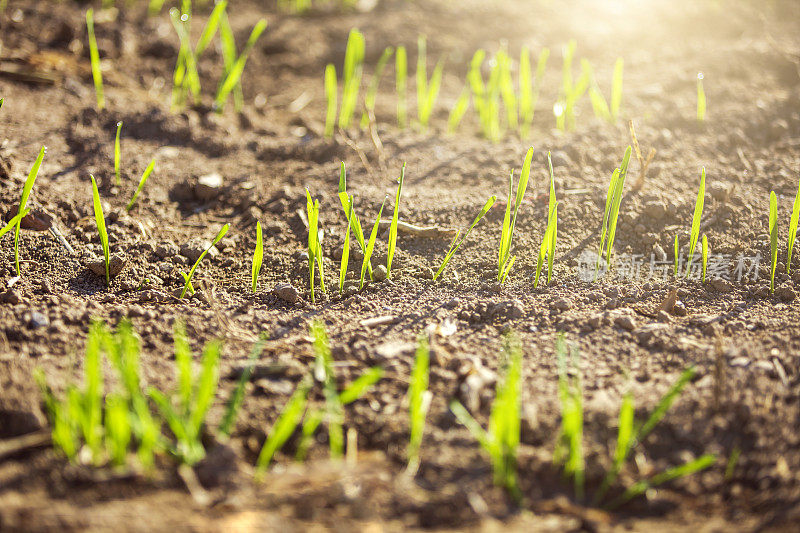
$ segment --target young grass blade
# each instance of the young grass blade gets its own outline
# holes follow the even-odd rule
[[[676,234],[674,242],[674,277],[677,278],[679,274],[679,238]]]
[[[420,335],[418,339],[415,359],[408,392],[410,436],[407,454],[407,471],[411,474],[415,473],[419,464],[419,456],[425,424],[425,420],[431,403],[432,395],[428,390],[430,353],[428,338],[424,335]]]
[[[124,124],[120,120],[117,124],[115,140],[114,149],[114,167],[116,182],[117,187],[121,186],[120,158],[120,136],[122,124]]]
[[[83,393],[82,404],[83,410],[81,422],[85,442],[91,451],[93,460],[97,465],[100,461],[103,431],[102,424],[103,394],[103,386],[101,342],[105,327],[102,322],[95,322],[91,327],[87,341],[86,354],[84,362],[84,377],[85,389]]]
[[[623,79],[624,60],[620,57],[616,61],[613,74],[611,98],[611,105],[610,112],[614,123],[618,120],[622,101]]]
[[[377,94],[381,78],[386,66],[394,51],[393,47],[390,46],[385,48],[376,65],[376,67],[365,96],[364,106],[365,108],[362,114],[360,127],[365,130],[369,125],[370,117],[374,117],[374,112]]]
[[[511,265],[511,246],[519,209],[522,203],[527,187],[529,179],[531,162],[533,155],[533,148],[529,148],[524,161],[521,174],[517,186],[516,197],[514,201],[513,217],[509,220],[511,201],[511,189],[513,185],[513,170],[509,179],[509,194],[507,207],[502,229],[498,280],[502,282],[509,273]]]
[[[795,242],[798,228],[798,222],[800,218],[800,184],[795,197],[791,218],[790,220],[789,233],[787,247],[788,248],[787,255],[787,274],[790,273],[792,254],[793,247]]]
[[[363,63],[365,52],[365,40],[363,34],[356,29],[352,29],[349,34],[348,38],[343,71],[343,77],[344,83],[341,107],[338,124],[340,128],[345,129],[348,127],[357,105],[362,76]]]
[[[275,454],[293,434],[301,420],[306,407],[308,387],[307,383],[301,383],[290,398],[281,414],[273,426],[258,456],[255,473],[257,481],[261,478]]]
[[[459,240],[460,230],[455,235],[446,255],[439,268],[433,278],[435,282],[438,279],[445,269],[450,260],[460,247],[473,229],[489,210],[492,207],[496,200],[496,196],[492,195],[486,202],[468,229]]]
[[[148,165],[143,173],[136,190],[134,194],[129,202],[126,207],[126,211],[130,211],[133,207],[137,199],[144,187],[150,175],[154,169],[155,163],[155,159],[152,159]]]
[[[353,197],[348,195],[348,201],[347,218],[348,222],[345,234],[340,265],[339,288],[340,292],[342,294],[347,271],[349,266],[350,236],[353,218]]]
[[[636,431],[634,442],[638,443],[643,441],[660,421],[664,416],[674,402],[679,396],[687,384],[695,377],[696,373],[695,368],[690,366],[681,374],[676,382],[659,401],[655,408],[648,418]]]
[[[383,377],[384,372],[382,368],[377,366],[369,369],[355,380],[344,390],[338,396],[339,402],[343,405],[349,404],[360,398],[376,383]]]
[[[705,181],[706,177],[705,168],[703,167],[701,171],[701,179],[697,197],[696,204],[691,227],[689,255],[687,259],[686,276],[688,278],[697,243],[699,239],[699,235],[700,223],[704,204],[705,190]]]
[[[461,121],[469,106],[470,98],[470,90],[469,86],[465,86],[462,90],[448,117],[448,125],[447,130],[450,135],[456,132]]]
[[[583,497],[584,483],[583,426],[583,409],[580,373],[576,362],[573,363],[577,374],[572,378],[568,377],[567,364],[567,348],[562,333],[557,340],[556,349],[559,371],[559,384],[558,384],[562,415],[561,430],[553,460],[557,464],[563,463],[564,474],[573,477],[576,496],[579,500]]]
[[[131,438],[131,425],[127,403],[122,396],[114,394],[109,394],[105,402],[105,425],[106,447],[108,451],[111,464],[115,466],[123,466],[126,461],[128,448]]]
[[[716,456],[712,454],[705,454],[699,458],[655,475],[648,480],[639,481],[632,486],[610,504],[609,503],[608,508],[612,509],[617,507],[644,493],[651,488],[655,487],[670,481],[691,475],[707,468],[714,464],[716,460]]]
[[[252,264],[252,292],[256,294],[257,288],[257,283],[263,260],[263,243],[262,230],[260,221],[257,221],[256,230],[256,244],[255,246]]]
[[[12,218],[0,231],[0,237],[1,237],[11,230],[15,228],[18,222],[23,218],[30,212],[30,208],[26,208],[23,212],[19,213]]]
[[[253,372],[255,362],[263,351],[265,344],[265,340],[260,340],[253,346],[248,359],[248,365],[244,368],[231,397],[226,407],[225,413],[217,431],[218,435],[224,438],[228,438],[232,431],[238,414],[243,403],[246,390],[246,385],[249,381]]]
[[[229,224],[226,223],[219,231],[217,235],[212,242],[210,246],[203,251],[194,264],[186,277],[186,282],[180,296],[181,300],[184,297],[191,284],[192,277],[200,263],[210,249],[220,242],[227,232],[229,228]]]
[[[86,21],[89,44],[92,75],[96,93],[97,106],[100,111],[105,108],[105,102],[102,75],[99,54],[94,29],[93,9],[91,8],[86,11]]]
[[[43,146],[40,151],[31,169],[24,185],[18,210],[18,213],[25,213],[27,203],[44,156],[47,149]],[[17,276],[21,275],[19,259],[19,234],[21,226],[21,221],[23,217],[18,217],[15,227],[14,248],[15,264]]]
[[[398,181],[393,214],[390,227],[387,258],[387,279],[391,277],[391,268],[393,257],[395,252],[397,236],[398,231],[397,227],[399,219],[399,206],[405,171],[405,163],[403,163]]]
[[[219,379],[219,357],[221,345],[219,341],[211,341],[205,345],[202,357],[200,374],[193,386],[193,397],[189,422],[190,436],[194,439],[199,440],[201,430],[208,412],[215,397]]]
[[[110,254],[108,237],[101,200],[94,175],[90,175],[92,187],[94,214],[97,228],[99,235],[104,257],[106,286],[110,285]]]
[[[697,76],[697,109],[696,114],[697,122],[701,124],[704,122],[706,113],[706,97],[703,85],[704,74],[701,71]]]
[[[418,118],[422,126],[422,116],[427,106],[427,96],[428,92],[427,87],[427,68],[426,45],[426,39],[424,35],[419,35],[417,40],[418,52],[416,70],[416,83],[417,105]]]
[[[384,198],[370,236],[363,259],[362,264],[359,289],[363,288],[364,284],[365,275],[367,271],[367,265],[369,265],[371,256],[374,250],[375,243],[377,236],[382,213],[386,202],[386,198]]]
[[[770,193],[769,218],[769,229],[770,241],[771,259],[770,292],[774,294],[774,283],[777,261],[777,243],[778,239],[777,228],[777,199],[773,190]]]
[[[609,221],[609,230],[607,246],[607,263],[610,267],[611,256],[616,230],[620,206],[623,196],[623,189],[625,180],[632,151],[630,146],[628,146],[619,169],[618,177],[615,183],[615,188]]]
[[[333,362],[328,337],[322,322],[316,320],[311,324],[310,331],[314,340],[312,345],[315,353],[315,367],[314,372],[315,378],[323,384],[323,390],[326,401],[326,415],[328,426],[328,438],[331,458],[339,458],[343,455],[344,443],[344,436],[342,427],[343,421],[343,405],[337,390],[336,381],[333,371]]]
[[[246,63],[250,53],[267,26],[267,20],[261,19],[255,25],[242,52],[236,60],[218,91],[215,100],[214,106],[218,113],[221,113],[230,94],[233,89],[238,86]]]
[[[329,139],[333,139],[335,120],[336,122],[337,102],[337,87],[336,70],[334,64],[328,64],[325,69],[324,82],[327,107],[325,126],[325,138]]]
[[[234,34],[228,18],[227,13],[223,13],[220,20],[220,36],[221,48],[224,64],[224,68],[225,78],[230,73],[236,61],[237,56],[237,52]],[[243,107],[243,94],[240,80],[233,89],[234,105],[235,112],[241,112]]]
[[[346,170],[344,162],[341,162],[340,167],[340,174],[338,194],[341,204],[345,213],[349,219],[350,205],[350,198],[347,193],[346,180]],[[355,212],[353,212],[352,223],[352,228],[357,241],[363,253],[366,253],[366,243],[361,223],[359,218]],[[371,278],[372,274],[372,268],[371,264],[368,264],[368,272]]]
[[[520,133],[523,138],[527,137],[529,126],[533,116],[533,96],[530,51],[527,46],[523,46],[521,50],[519,64],[519,104],[520,126]]]
[[[595,495],[594,504],[597,505],[602,499],[610,485],[616,478],[627,458],[633,443],[634,423],[634,405],[632,393],[628,392],[623,397],[619,413],[618,432],[616,447],[613,459],[612,467],[606,474],[599,490]]]
[[[400,46],[397,50],[395,58],[396,76],[397,108],[397,117],[398,125],[401,129],[405,129],[407,122],[407,56],[405,46]]]
[[[703,234],[702,239],[701,258],[702,256],[702,283],[705,284],[706,280],[707,265],[708,255],[708,247],[707,238],[705,234]]]
[[[603,251],[605,247],[609,226],[616,187],[617,182],[619,178],[620,169],[616,168],[612,174],[607,193],[604,210],[604,214],[601,233],[601,240],[597,255],[597,261],[594,279],[596,282],[603,256]]]
[[[309,286],[313,303],[315,303],[315,276],[314,269],[317,251],[319,200],[313,200],[308,189],[306,189],[306,198],[307,216],[309,224],[308,231],[308,246],[307,250],[308,256],[309,282]]]

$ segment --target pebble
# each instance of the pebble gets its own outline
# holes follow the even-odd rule
[[[561,150],[557,150],[551,153],[551,160],[554,167],[572,167],[572,162],[570,158],[567,153]]]
[[[614,324],[619,327],[626,330],[631,331],[636,328],[636,322],[634,318],[630,316],[626,315],[622,315],[614,318]]]
[[[665,324],[659,323],[651,323],[635,329],[632,332],[639,344],[645,345],[652,341],[659,333],[666,332],[668,328]]]
[[[677,301],[673,307],[672,313],[676,316],[686,316],[687,314],[687,310],[683,302],[679,301]]]
[[[551,305],[551,309],[561,312],[569,310],[571,308],[571,304],[569,300],[565,298],[561,298],[554,301]]]
[[[111,255],[109,259],[109,276],[113,278],[119,274],[123,269],[127,260],[126,256],[122,252],[118,252]],[[95,258],[87,261],[87,266],[92,272],[101,277],[105,277],[105,263],[104,258]]]
[[[660,244],[657,243],[653,245],[653,254],[656,260],[663,262],[667,260],[667,255],[663,248]]]
[[[46,315],[38,311],[32,311],[30,316],[29,325],[32,329],[36,329],[48,326],[50,322]]]
[[[194,191],[197,198],[202,201],[207,201],[216,197],[223,185],[223,177],[218,173],[211,173],[198,178]]]
[[[20,295],[15,291],[10,289],[0,294],[0,302],[6,303],[14,305],[18,304],[22,302]]]
[[[461,300],[458,298],[454,298],[452,299],[446,303],[444,305],[445,308],[452,309],[457,307],[461,304]]]
[[[790,302],[795,300],[796,294],[792,288],[788,285],[783,285],[775,289],[775,295],[785,302]]]
[[[643,210],[644,215],[655,220],[662,220],[667,213],[667,207],[663,201],[653,201],[645,204]]]
[[[372,279],[377,282],[381,282],[387,280],[387,268],[383,265],[379,265],[373,269],[373,274]]]
[[[297,302],[299,298],[298,292],[291,284],[286,283],[278,285],[274,288],[273,293],[280,299],[288,303],[292,304]]]
[[[512,320],[520,318],[524,315],[524,308],[521,300],[507,300],[499,302],[493,306],[491,308],[488,312],[492,319],[505,320]]]
[[[733,291],[733,285],[728,281],[724,279],[720,278],[711,278],[710,285],[717,291],[723,293],[727,293]]]

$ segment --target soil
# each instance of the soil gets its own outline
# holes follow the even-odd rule
[[[0,457],[0,529],[353,529],[459,528],[476,529],[793,530],[800,519],[800,263],[785,275],[785,242],[800,169],[800,5],[795,2],[697,1],[382,1],[367,11],[337,11],[324,5],[303,16],[279,13],[272,2],[236,2],[229,15],[240,47],[258,16],[270,22],[243,71],[244,112],[218,115],[209,107],[223,61],[215,44],[201,57],[202,104],[173,114],[168,107],[178,43],[167,14],[147,18],[146,5],[96,13],[98,43],[105,65],[107,109],[95,110],[82,2],[12,0],[0,18],[0,66],[29,76],[0,75],[0,212],[6,221],[14,216],[25,177],[41,146],[47,146],[25,227],[56,225],[74,254],[48,231],[21,231],[22,277],[16,281],[12,237],[5,235],[0,252],[0,440],[46,434],[47,422],[32,372],[40,367],[57,392],[81,379],[83,352],[90,319],[131,320],[142,341],[143,380],[164,390],[173,387],[172,332],[176,320],[184,322],[196,353],[209,339],[223,339],[221,391],[209,419],[218,420],[253,343],[263,333],[268,339],[230,444],[211,446],[191,491],[168,461],[153,478],[72,465],[44,444]],[[703,227],[712,255],[761,257],[757,280],[713,281],[604,277],[594,283],[579,278],[580,253],[597,247],[609,177],[631,141],[626,119],[614,125],[594,119],[588,97],[580,102],[575,130],[558,132],[550,111],[560,84],[561,46],[574,37],[578,56],[589,60],[606,95],[617,56],[626,59],[622,115],[635,121],[642,152],[657,151],[638,189],[639,163],[632,162],[614,247],[619,257],[641,254],[646,268],[652,253],[671,252],[676,233],[685,249],[702,166],[708,172]],[[714,467],[656,489],[611,513],[582,503],[551,460],[560,424],[555,340],[562,331],[579,353],[586,413],[584,433],[588,493],[596,490],[613,456],[620,399],[631,390],[641,421],[687,365],[695,365],[697,376],[623,471],[615,490],[707,452],[718,455]],[[535,147],[531,182],[513,235],[517,261],[505,285],[497,285],[497,249],[505,201],[500,200],[457,253],[441,281],[430,280],[446,251],[449,239],[400,234],[391,279],[342,298],[335,288],[346,220],[337,197],[339,161],[347,164],[348,186],[364,224],[370,224],[386,194],[392,199],[401,163],[407,164],[399,217],[410,224],[465,228],[491,194],[506,199],[509,169],[519,169],[530,145]],[[356,26],[366,34],[366,74],[370,74],[384,46],[406,45],[413,69],[417,34],[427,34],[429,62],[447,56],[441,95],[428,132],[396,127],[393,68],[378,91],[374,137],[355,128],[329,142],[322,137],[325,105],[322,76],[326,63],[342,64],[348,31]],[[314,359],[307,326],[314,318],[326,323],[342,385],[378,363],[386,375],[365,397],[346,407],[346,428],[357,432],[357,464],[330,463],[322,436],[303,465],[292,462],[297,440],[291,439],[263,483],[254,484],[250,473],[266,434]],[[497,145],[482,139],[472,109],[456,135],[446,135],[448,112],[459,95],[474,50],[496,51],[503,41],[514,58],[522,45],[553,50],[529,140],[509,134]],[[450,399],[461,399],[483,424],[488,420],[505,332],[517,332],[523,347],[523,416],[519,463],[521,507],[493,484],[490,461],[448,409]],[[408,429],[405,400],[415,339],[426,329],[434,343],[430,383],[433,398],[416,477],[404,476]],[[311,303],[306,258],[305,187],[320,201],[328,293]],[[532,287],[537,251],[547,221],[547,152],[553,152],[558,209],[557,251],[552,282]],[[92,212],[90,173],[98,177],[113,252],[125,254],[123,268],[108,287],[87,265],[102,254]],[[232,229],[196,272],[193,298],[177,298],[191,259],[225,222]],[[780,248],[775,294],[769,294],[769,191],[777,193]],[[264,262],[256,294],[249,289],[256,219],[264,227]],[[695,120],[696,74],[703,71],[709,111],[702,125]],[[122,181],[115,185],[113,143],[116,122],[122,121]],[[158,164],[133,210],[124,209],[152,157]],[[279,297],[273,289],[289,282],[299,295],[293,304]],[[223,177],[221,187],[203,188],[197,180],[215,172]],[[674,289],[679,303],[667,313],[657,312]],[[373,264],[386,260],[386,239],[380,237]],[[196,36],[210,8],[196,7]],[[390,322],[371,327],[362,320],[389,315]],[[361,263],[351,259],[352,277]]]

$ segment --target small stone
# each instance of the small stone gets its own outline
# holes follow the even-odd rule
[[[156,248],[155,252],[160,258],[164,259],[176,256],[180,251],[177,245],[172,242],[164,242],[159,244]]]
[[[551,153],[551,160],[554,167],[572,167],[572,162],[570,158],[567,153],[561,150],[557,150]]]
[[[599,313],[594,315],[587,320],[587,324],[591,329],[595,330],[601,327],[603,323],[603,314]]]
[[[729,361],[729,365],[733,367],[745,367],[749,365],[751,361],[747,357],[743,356],[739,356],[734,358]]]
[[[297,302],[299,298],[298,291],[290,284],[286,283],[277,286],[272,292],[280,299],[288,303],[293,304]]]
[[[381,282],[386,280],[387,276],[387,268],[383,265],[379,265],[373,269],[373,275],[372,279],[377,282]]]
[[[223,184],[223,177],[218,173],[211,173],[198,178],[194,191],[197,198],[202,201],[208,201],[214,198],[218,195]]]
[[[524,315],[524,308],[522,302],[518,300],[507,300],[496,303],[488,312],[488,313],[492,319],[501,320],[512,320],[520,318]]]
[[[637,328],[632,332],[637,341],[641,345],[646,345],[652,341],[658,334],[666,331],[668,327],[664,324],[658,323],[651,323],[653,324],[648,324],[641,327]]]
[[[686,316],[687,314],[687,310],[683,302],[681,301],[677,301],[673,307],[672,312],[675,316]]]
[[[219,253],[216,247],[212,246],[210,241],[205,241],[198,238],[194,238],[181,245],[180,254],[187,258],[192,263],[196,262],[205,250],[208,249],[208,256],[215,257]]]
[[[788,285],[782,285],[775,290],[775,295],[785,302],[790,302],[795,300],[796,294],[792,288]]]
[[[109,276],[112,278],[121,273],[126,263],[127,258],[123,253],[118,252],[111,255],[109,259]],[[95,258],[87,261],[87,268],[100,277],[105,278],[106,272],[104,258]]]
[[[614,318],[614,324],[618,327],[630,331],[634,330],[636,327],[636,322],[634,318],[628,315],[622,315]]]
[[[709,281],[712,288],[719,292],[723,293],[727,293],[733,291],[733,285],[728,281],[724,279],[720,278],[713,278]]]
[[[144,308],[143,308],[139,305],[133,305],[129,308],[127,313],[128,317],[139,317],[144,316],[145,312]]]
[[[569,310],[571,306],[571,302],[565,298],[561,298],[551,303],[551,309],[561,312]]]
[[[38,311],[32,311],[30,317],[29,324],[28,322],[30,328],[35,329],[46,327],[49,325],[49,321],[48,317],[44,314]]]
[[[729,188],[725,184],[718,182],[711,182],[709,186],[709,193],[711,197],[718,201],[723,202],[727,201],[730,192]]]
[[[452,309],[457,307],[461,304],[461,300],[458,298],[454,298],[452,299],[446,303],[444,305],[445,308]]]
[[[659,200],[650,202],[644,205],[643,211],[643,215],[654,220],[661,220],[666,215],[667,211],[667,207],[664,202]]]

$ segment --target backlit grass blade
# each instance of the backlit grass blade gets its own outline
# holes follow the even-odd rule
[[[325,128],[325,138],[329,139],[333,138],[337,109],[337,87],[336,70],[334,64],[327,64],[325,71],[324,82],[327,105]]]
[[[120,132],[121,134],[122,121],[118,121],[117,124],[115,140],[114,149],[114,167],[116,182],[117,187],[121,186],[120,155]]]
[[[631,146],[628,146],[625,153],[621,164],[619,168],[619,173],[615,185],[614,195],[611,207],[609,222],[609,229],[606,255],[607,263],[610,266],[611,255],[612,253],[620,207],[623,196],[623,190],[625,179],[627,175],[628,167],[631,155]]]
[[[800,217],[800,184],[794,201],[790,222],[787,246],[787,260],[786,264],[787,268],[787,273],[790,273],[793,247],[796,239],[798,224]]]
[[[29,173],[23,188],[20,203],[18,209],[18,213],[24,213],[26,210],[26,206],[45,154],[46,149],[43,145]],[[17,276],[21,275],[19,259],[19,234],[21,226],[21,221],[23,217],[17,219],[15,227],[14,248],[15,264]]]
[[[339,288],[341,294],[343,291],[346,275],[349,265],[350,241],[350,236],[353,218],[353,197],[348,195],[348,201],[347,218],[348,222],[345,234],[340,265]]]
[[[676,234],[674,242],[674,276],[676,279],[679,274],[679,238]]]
[[[344,162],[340,163],[340,175],[338,193],[339,199],[345,213],[349,219],[350,205],[349,197],[347,193],[346,176],[346,168]],[[366,243],[361,223],[357,214],[353,210],[352,223],[352,228],[357,242],[364,254],[366,251]],[[372,275],[372,267],[369,263],[367,267],[370,278]]]
[[[674,402],[679,396],[685,387],[696,375],[696,371],[693,366],[688,368],[681,374],[676,382],[660,400],[651,414],[643,424],[637,429],[635,437],[635,442],[642,442],[653,429],[660,421]]]
[[[612,509],[644,493],[650,489],[676,479],[688,476],[703,470],[713,465],[716,460],[716,456],[712,454],[705,454],[699,458],[670,469],[664,472],[655,475],[649,479],[637,482],[611,503],[608,507]]]
[[[257,290],[257,283],[263,260],[263,243],[262,228],[259,220],[257,221],[256,228],[256,244],[255,246],[252,264],[252,291],[254,294]]]
[[[703,167],[701,171],[701,179],[696,202],[692,223],[690,236],[689,253],[687,260],[686,273],[686,277],[688,278],[697,243],[699,239],[699,233],[700,225],[704,203],[705,193],[705,183],[706,177],[705,168]]]
[[[155,159],[152,159],[146,168],[141,177],[138,185],[136,190],[134,194],[129,202],[126,207],[126,211],[130,211],[135,204],[137,199],[144,187],[147,181],[154,169],[155,163]]]
[[[295,431],[303,416],[307,403],[308,384],[301,383],[297,388],[287,403],[282,412],[270,431],[257,459],[255,473],[257,480],[261,478],[269,465],[276,452],[282,447]]]
[[[444,60],[439,60],[434,68],[430,81],[428,81],[427,74],[426,40],[424,36],[419,36],[418,41],[418,53],[416,75],[417,105],[418,119],[423,132],[427,129],[428,123],[434,108],[435,104],[440,88],[444,64]]]
[[[604,251],[607,238],[615,192],[616,190],[616,185],[619,178],[620,169],[616,168],[613,173],[609,183],[604,210],[604,214],[601,232],[601,240],[597,255],[597,261],[594,279],[596,281],[599,272],[599,268],[602,261]]]
[[[771,259],[770,282],[770,292],[774,293],[774,283],[777,261],[777,243],[778,239],[777,228],[777,199],[774,191],[770,191],[769,218],[769,229],[770,243]]]
[[[524,161],[520,178],[517,185],[516,196],[514,200],[513,217],[510,217],[511,200],[513,181],[513,170],[509,179],[509,193],[507,206],[502,229],[499,256],[499,266],[498,281],[503,281],[510,270],[511,250],[513,235],[520,207],[524,198],[529,179],[531,162],[534,153],[533,148],[529,148]]]
[[[229,229],[230,225],[226,223],[219,231],[209,247],[204,250],[192,267],[187,276],[186,282],[180,295],[181,300],[184,297],[191,284],[192,278],[197,268],[202,260],[211,248],[221,241]]]
[[[376,383],[383,377],[384,372],[381,367],[372,367],[365,372],[344,389],[339,395],[339,402],[343,405],[349,404],[360,398]]]
[[[696,116],[697,122],[701,124],[704,122],[706,113],[706,95],[704,89],[703,82],[704,76],[701,71],[697,76],[697,107]]]
[[[233,430],[235,422],[244,400],[246,390],[246,386],[252,375],[255,363],[258,358],[263,351],[265,344],[265,340],[259,340],[253,347],[248,358],[248,364],[242,371],[241,375],[226,407],[226,409],[217,431],[218,435],[224,438],[228,438]]]
[[[267,27],[267,20],[261,19],[255,25],[241,53],[231,68],[229,73],[217,92],[214,105],[218,113],[221,113],[231,92],[239,83],[246,63],[249,56],[257,41]]]
[[[202,356],[200,373],[194,387],[194,391],[191,415],[189,419],[189,426],[192,438],[199,438],[200,432],[217,390],[219,378],[219,359],[221,344],[217,341],[211,341],[205,345]]]
[[[469,228],[460,239],[461,231],[457,232],[453,239],[446,255],[439,268],[433,278],[435,282],[442,274],[450,260],[460,247],[473,229],[489,210],[492,207],[496,200],[496,196],[493,195],[489,198],[480,211]]]
[[[466,85],[462,90],[448,117],[448,125],[447,130],[449,134],[455,133],[469,106],[470,98],[470,88]]]
[[[576,497],[582,500],[584,488],[583,418],[583,400],[580,373],[577,364],[573,361],[575,375],[571,377],[568,372],[567,365],[567,347],[562,333],[557,339],[556,348],[559,372],[559,381],[558,385],[561,408],[561,429],[560,434],[554,455],[554,463],[563,465],[564,474],[573,478]]]
[[[367,265],[369,265],[372,254],[374,250],[375,243],[377,236],[382,213],[387,199],[384,198],[369,238],[363,258],[360,279],[360,283],[359,287],[363,289],[365,276],[367,270]]]
[[[398,231],[397,227],[399,219],[399,206],[405,171],[405,162],[402,167],[398,183],[395,199],[393,215],[390,227],[387,258],[387,278],[391,278],[391,269],[393,257],[395,252],[397,236]]]
[[[428,391],[430,355],[428,339],[425,335],[420,335],[418,339],[415,360],[413,365],[408,393],[410,434],[407,455],[408,466],[407,471],[413,474],[417,470],[419,463],[419,456],[425,424],[425,420],[430,406],[432,394]]]
[[[396,78],[397,106],[397,117],[398,125],[401,129],[405,129],[407,122],[407,56],[405,46],[400,46],[397,50],[395,58]]]
[[[237,52],[234,34],[228,18],[227,13],[223,13],[221,17],[219,26],[221,49],[224,63],[225,77],[230,73],[236,61]],[[233,89],[234,105],[235,112],[241,112],[244,103],[241,82],[240,80]]]
[[[612,119],[615,123],[618,119],[622,101],[623,81],[624,60],[620,57],[616,61],[613,74],[611,98],[610,110]]]
[[[527,135],[529,126],[533,116],[533,91],[531,65],[531,55],[528,46],[523,46],[521,50],[519,64],[519,104],[520,126],[520,134],[524,139]]]
[[[95,220],[100,239],[104,257],[106,286],[110,284],[110,254],[108,237],[102,205],[94,176],[90,175],[92,187],[93,203]]]
[[[499,74],[500,91],[504,106],[506,109],[508,128],[515,130],[518,128],[518,109],[517,100],[513,84],[511,70],[511,59],[504,48],[496,54],[496,61],[498,62]]]
[[[707,238],[705,234],[703,234],[702,239],[701,255],[702,259],[702,283],[705,284],[706,280],[707,265],[708,257],[708,247]],[[777,253],[775,257],[777,258]]]
[[[100,110],[104,109],[105,103],[102,74],[99,55],[94,28],[93,9],[91,8],[86,11],[86,19],[92,75],[96,93],[97,108]]]
[[[308,231],[308,250],[309,286],[313,304],[315,301],[315,276],[314,269],[317,258],[317,254],[321,249],[318,243],[319,236],[318,231],[319,200],[313,200],[308,189],[306,189],[306,200],[307,216],[309,224]]]
[[[360,127],[365,130],[369,125],[370,117],[374,117],[374,112],[377,94],[381,78],[386,66],[394,51],[393,47],[390,46],[385,48],[376,65],[375,70],[366,93],[364,104],[365,108],[362,114]]]
[[[25,210],[20,213],[17,213],[0,231],[0,237],[1,237],[11,230],[15,228],[18,223],[30,212],[30,208],[26,208]]]
[[[345,129],[348,127],[357,105],[362,77],[363,62],[365,53],[365,40],[363,34],[356,29],[352,29],[349,34],[347,44],[343,72],[343,78],[344,84],[343,89],[342,100],[338,124],[340,128]]]
[[[553,257],[555,250],[557,231],[557,202],[555,193],[554,176],[552,165],[551,155],[548,151],[548,163],[550,179],[550,190],[549,194],[547,226],[539,251],[534,282],[534,288],[538,287],[539,279],[545,256],[548,258],[548,270],[547,281],[549,285],[552,274]]]

